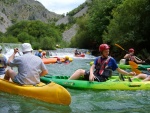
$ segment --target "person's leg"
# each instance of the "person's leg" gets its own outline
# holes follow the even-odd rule
[[[10,77],[13,81],[14,77],[18,74],[11,69],[8,69],[5,74],[4,79],[9,81]]]
[[[148,76],[142,81],[150,81],[150,76]]]
[[[84,76],[85,70],[81,69],[76,70],[70,77],[69,80],[75,80],[79,78],[80,76]]]
[[[133,78],[145,79],[147,76],[147,74],[140,74],[132,78],[135,79]]]

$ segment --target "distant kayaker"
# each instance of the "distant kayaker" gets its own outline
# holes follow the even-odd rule
[[[119,68],[117,65],[116,60],[112,57],[109,56],[109,51],[110,47],[106,44],[102,44],[99,46],[99,50],[101,54],[102,55],[98,57],[94,60],[94,64],[91,66],[90,71],[87,71],[83,69],[79,69],[75,71],[75,72],[69,79],[71,80],[80,78],[80,76],[84,76],[82,77],[86,80],[93,81],[105,82],[104,81],[108,80],[109,76],[110,78],[112,74],[112,70],[113,71],[117,70],[120,74],[127,75],[132,75],[132,76],[136,74],[133,72],[128,72]]]
[[[82,53],[80,52],[76,49],[74,53],[76,55],[74,56],[79,55]]]
[[[69,64],[70,63],[69,56],[65,56],[64,61],[65,64]]]
[[[7,61],[6,57],[2,54],[2,47],[0,45],[0,75],[1,75],[5,74],[5,70],[7,66]]]
[[[61,64],[63,63],[61,62],[59,57],[57,57],[57,59],[56,63]]]
[[[134,50],[135,49],[131,48],[129,49],[129,53],[124,56],[124,59],[126,59],[126,64],[129,64],[129,61],[131,61],[135,62],[139,64],[141,63],[145,63],[146,62],[139,59],[135,56],[134,55]]]
[[[42,58],[42,49],[39,49],[38,52],[35,53],[35,55],[41,58]]]
[[[147,73],[143,73],[139,74],[136,76],[131,79],[137,78],[142,79],[144,80],[142,81],[150,81],[150,68],[147,68],[148,73],[147,71]]]
[[[47,74],[48,72],[46,67],[42,61],[42,59],[32,54],[32,50],[33,50],[30,44],[28,43],[23,43],[21,46],[23,54],[22,56],[15,57],[15,54],[20,51],[16,48],[14,49],[14,53],[9,57],[8,61],[8,65],[11,67],[12,67],[16,66],[18,69],[18,73],[17,73],[11,69],[9,69],[6,71],[4,79],[9,80],[11,78],[13,82],[23,85],[23,84],[34,85],[38,84],[40,81],[40,76],[43,76]]]
[[[40,58],[47,58],[46,53],[46,51],[43,51],[42,53],[42,57]]]

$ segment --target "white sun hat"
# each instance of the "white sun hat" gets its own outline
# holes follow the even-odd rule
[[[22,52],[26,52],[31,51],[33,50],[30,43],[23,43],[21,47],[22,48]]]

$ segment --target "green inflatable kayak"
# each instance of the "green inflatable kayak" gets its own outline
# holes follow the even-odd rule
[[[47,75],[43,77],[41,77],[41,81],[45,83],[48,83],[52,81],[65,87],[67,87],[77,89],[89,89],[106,90],[150,90],[150,82],[142,82],[141,80],[137,79],[136,79],[131,82],[128,79],[128,77],[125,78],[125,81],[121,81],[118,76],[112,76],[111,79],[110,79],[105,82],[97,82],[95,81],[93,82],[82,80],[82,78],[78,80],[68,80],[69,76],[53,76]]]
[[[131,66],[129,65],[122,64],[118,64],[118,67],[122,69],[131,69]],[[139,70],[147,70],[145,69],[150,68],[150,65],[143,65],[139,64],[138,67]],[[90,65],[94,64],[93,63],[93,62],[94,61],[90,62]]]
[[[130,65],[118,64],[118,67],[122,69],[131,69],[131,66]],[[147,70],[145,69],[150,68],[150,65],[140,65],[142,64],[138,65],[138,69],[141,70]]]

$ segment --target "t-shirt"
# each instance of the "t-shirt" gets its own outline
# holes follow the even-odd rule
[[[15,77],[13,81],[14,81],[21,84],[30,84],[34,85],[40,82],[40,73],[45,70],[47,70],[46,66],[44,64],[41,59],[41,58],[38,57],[30,53],[27,53],[23,55],[15,58],[13,61],[11,61],[9,65],[12,67],[14,66],[18,67],[18,73]]]
[[[36,53],[35,54],[35,55],[41,58],[42,57],[42,53],[38,52]]]
[[[111,68],[114,72],[118,67],[118,66],[115,59],[111,57],[108,63],[108,67],[112,67]],[[97,57],[94,61],[94,65],[97,65],[98,61],[98,60],[100,57]],[[106,60],[106,58],[103,58],[101,57],[101,61]]]

